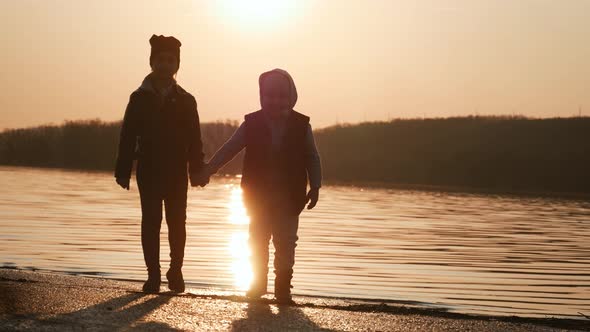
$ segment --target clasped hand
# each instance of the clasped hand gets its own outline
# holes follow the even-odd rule
[[[198,186],[203,187],[207,185],[209,183],[212,173],[208,165],[206,163],[201,169],[199,172],[189,174],[191,186],[194,187]]]

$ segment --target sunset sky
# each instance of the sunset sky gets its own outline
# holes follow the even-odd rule
[[[461,115],[520,114],[537,117],[570,116],[579,114],[590,115],[590,1],[584,0],[447,0],[369,0],[365,1],[319,0],[118,1],[4,0],[0,2],[0,129],[61,122],[65,120],[99,118],[110,121],[121,119],[130,94],[149,71],[149,38],[153,33],[176,36],[182,43],[178,83],[196,96],[202,121],[239,120],[246,113],[259,109],[257,78],[261,72],[278,67],[288,70],[295,79],[301,97],[295,109],[311,116],[315,129],[339,123],[414,117],[435,117]]]

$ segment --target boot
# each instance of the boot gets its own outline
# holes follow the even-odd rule
[[[263,280],[262,274],[261,274],[257,277],[255,277],[251,284],[249,289],[246,293],[246,297],[254,299],[257,299],[261,297],[266,294],[267,294],[267,286],[266,275],[265,275]]]
[[[180,268],[170,268],[166,274],[166,275],[168,282],[168,287],[171,291],[179,293],[183,293],[185,290],[185,285],[182,272]]]
[[[268,274],[267,261],[263,259],[260,261],[253,261],[253,278],[249,288],[246,293],[246,297],[254,299],[257,299],[268,293],[267,292]]]
[[[291,289],[292,287],[290,283],[290,278],[280,278],[276,277],[275,280],[275,297],[277,304],[288,305],[297,305],[292,299],[291,294]]]
[[[267,293],[267,292],[266,288],[264,288],[258,285],[254,285],[250,287],[250,288],[246,293],[246,297],[253,299],[258,299],[260,298]]]
[[[160,290],[161,279],[160,272],[158,271],[156,272],[149,272],[148,274],[148,278],[145,282],[142,288],[143,292],[148,293],[158,293]]]

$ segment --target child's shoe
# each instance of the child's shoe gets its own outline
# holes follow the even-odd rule
[[[266,287],[258,286],[254,285],[250,287],[250,288],[246,293],[246,297],[253,299],[258,299],[260,298],[267,293]]]
[[[142,288],[143,292],[148,293],[157,293],[160,291],[161,277],[159,271],[157,272],[159,273],[150,273],[148,274],[148,278],[145,282]]]
[[[292,300],[291,294],[291,290],[292,286],[290,284],[290,279],[283,280],[278,277],[275,281],[275,297],[277,304],[286,305],[293,305],[297,304]]]
[[[171,291],[179,293],[181,293],[185,291],[185,285],[182,272],[181,269],[174,269],[170,268],[166,275],[168,282],[168,287]]]

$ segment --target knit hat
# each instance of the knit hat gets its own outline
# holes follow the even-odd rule
[[[160,36],[154,34],[149,40],[151,46],[150,61],[150,65],[151,65],[153,57],[159,53],[164,51],[169,52],[176,56],[179,65],[180,61],[180,50],[181,42],[173,36],[166,37],[168,36],[158,35]]]

